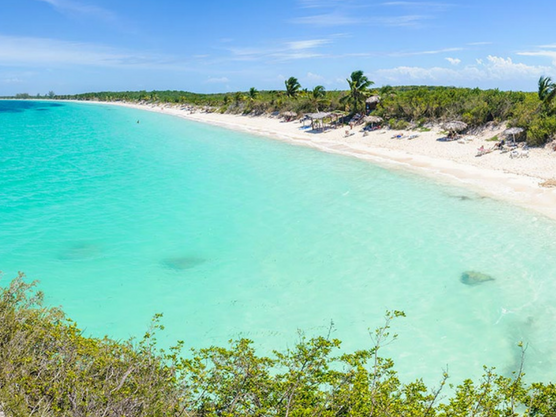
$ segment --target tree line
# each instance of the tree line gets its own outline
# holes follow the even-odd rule
[[[421,127],[427,124],[458,120],[465,122],[471,128],[479,128],[489,123],[503,123],[525,129],[527,143],[532,146],[542,145],[554,139],[556,135],[555,84],[550,77],[540,77],[537,92],[501,91],[497,89],[482,90],[477,88],[435,87],[425,86],[385,86],[373,89],[374,83],[361,70],[353,72],[346,80],[349,89],[328,91],[320,84],[312,89],[303,88],[296,77],[291,77],[284,81],[284,90],[259,91],[253,86],[250,91],[212,94],[199,94],[177,90],[151,91],[98,92],[73,95],[52,96],[52,98],[64,99],[164,103],[199,106],[214,112],[256,115],[289,112],[293,112],[301,116],[306,113],[319,112],[343,112],[347,117],[366,112],[365,100],[372,95],[380,96],[378,105],[372,107],[373,114],[382,117],[389,126],[395,128],[410,128]]]

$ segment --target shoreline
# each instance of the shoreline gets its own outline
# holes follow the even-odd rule
[[[556,177],[556,152],[538,148],[530,149],[528,157],[510,158],[509,153],[493,152],[480,157],[476,157],[478,147],[491,148],[494,142],[486,140],[502,132],[504,127],[483,131],[480,135],[469,137],[469,141],[443,142],[436,140],[443,136],[438,129],[422,132],[383,129],[370,132],[364,136],[360,126],[354,127],[346,138],[345,127],[317,134],[301,127],[300,121],[285,122],[278,118],[266,116],[248,116],[231,114],[207,113],[183,109],[179,106],[113,102],[74,101],[78,103],[107,104],[166,114],[193,121],[282,141],[294,145],[310,147],[324,152],[338,154],[365,160],[389,169],[401,169],[429,177],[441,182],[472,189],[481,195],[508,202],[535,211],[556,221],[556,188],[540,187],[540,183]],[[393,134],[418,135],[415,139],[391,139]]]

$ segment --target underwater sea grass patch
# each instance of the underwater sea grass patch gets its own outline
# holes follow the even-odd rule
[[[211,347],[183,353],[183,342],[165,351],[157,347],[156,332],[163,329],[156,315],[149,331],[139,340],[116,341],[109,338],[87,337],[60,309],[43,306],[41,294],[21,274],[0,290],[0,407],[7,416],[365,416],[547,416],[556,413],[556,387],[551,383],[524,384],[522,368],[527,346],[522,346],[522,365],[510,376],[497,375],[492,368],[486,368],[480,381],[464,380],[447,394],[443,391],[450,382],[448,372],[439,370],[439,384],[429,388],[420,380],[404,383],[398,378],[393,361],[381,356],[381,348],[397,338],[391,331],[392,321],[405,315],[399,311],[386,312],[384,325],[370,333],[369,349],[343,354],[339,349],[341,342],[329,334],[309,339],[300,332],[297,344],[291,349],[268,356],[258,356],[251,339],[232,340],[227,347]]]

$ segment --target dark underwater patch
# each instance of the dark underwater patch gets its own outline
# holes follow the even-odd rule
[[[181,271],[190,269],[194,268],[203,263],[206,262],[206,259],[198,257],[192,256],[185,256],[181,257],[167,258],[161,261],[162,265],[167,268],[176,271]]]

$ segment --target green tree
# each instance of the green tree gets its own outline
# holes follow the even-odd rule
[[[548,110],[554,99],[556,95],[556,83],[552,82],[551,78],[547,77],[541,76],[538,82],[538,97],[542,103],[545,109]]]
[[[301,87],[301,86],[297,78],[293,77],[291,77],[285,81],[286,93],[287,96],[291,98],[295,98],[299,94]]]
[[[421,379],[403,383],[398,376],[392,360],[381,356],[382,349],[398,337],[391,333],[391,322],[405,313],[399,311],[387,312],[384,324],[370,334],[372,341],[369,348],[350,353],[339,351],[341,341],[331,338],[333,325],[326,336],[307,338],[300,332],[298,344],[282,352],[275,352],[269,357],[257,355],[252,341],[245,339],[230,342],[228,347],[211,347],[192,350],[186,359],[182,355],[183,341],[165,351],[156,346],[156,332],[162,329],[158,314],[143,338],[139,340],[119,341],[86,337],[81,330],[58,309],[42,306],[42,293],[33,291],[33,284],[26,284],[21,275],[6,286],[0,287],[0,409],[9,416],[168,416],[215,417],[318,416],[322,417],[377,416],[437,417],[446,416],[538,417],[556,415],[556,386],[552,383],[526,385],[523,381],[523,366],[526,347],[521,344],[521,362],[512,377],[497,375],[492,368],[486,368],[482,379],[477,382],[466,380],[452,386],[453,391],[447,399],[441,395],[449,374],[443,371],[438,388],[429,389]]]
[[[368,79],[361,70],[351,72],[351,77],[347,80],[349,87],[349,93],[341,99],[341,103],[349,105],[350,110],[353,114],[364,111],[365,106],[365,101],[369,94],[368,88],[375,83]]]
[[[326,98],[326,91],[324,87],[319,85],[313,88],[309,95],[309,101],[311,108],[318,112],[320,106],[328,104],[328,101],[324,98]]]
[[[240,92],[236,92],[235,94],[234,92],[234,101],[236,106],[240,106],[238,105],[245,100],[245,96]]]
[[[251,87],[248,93],[249,98],[252,100],[256,99],[258,97],[259,93],[257,89],[253,87]]]

